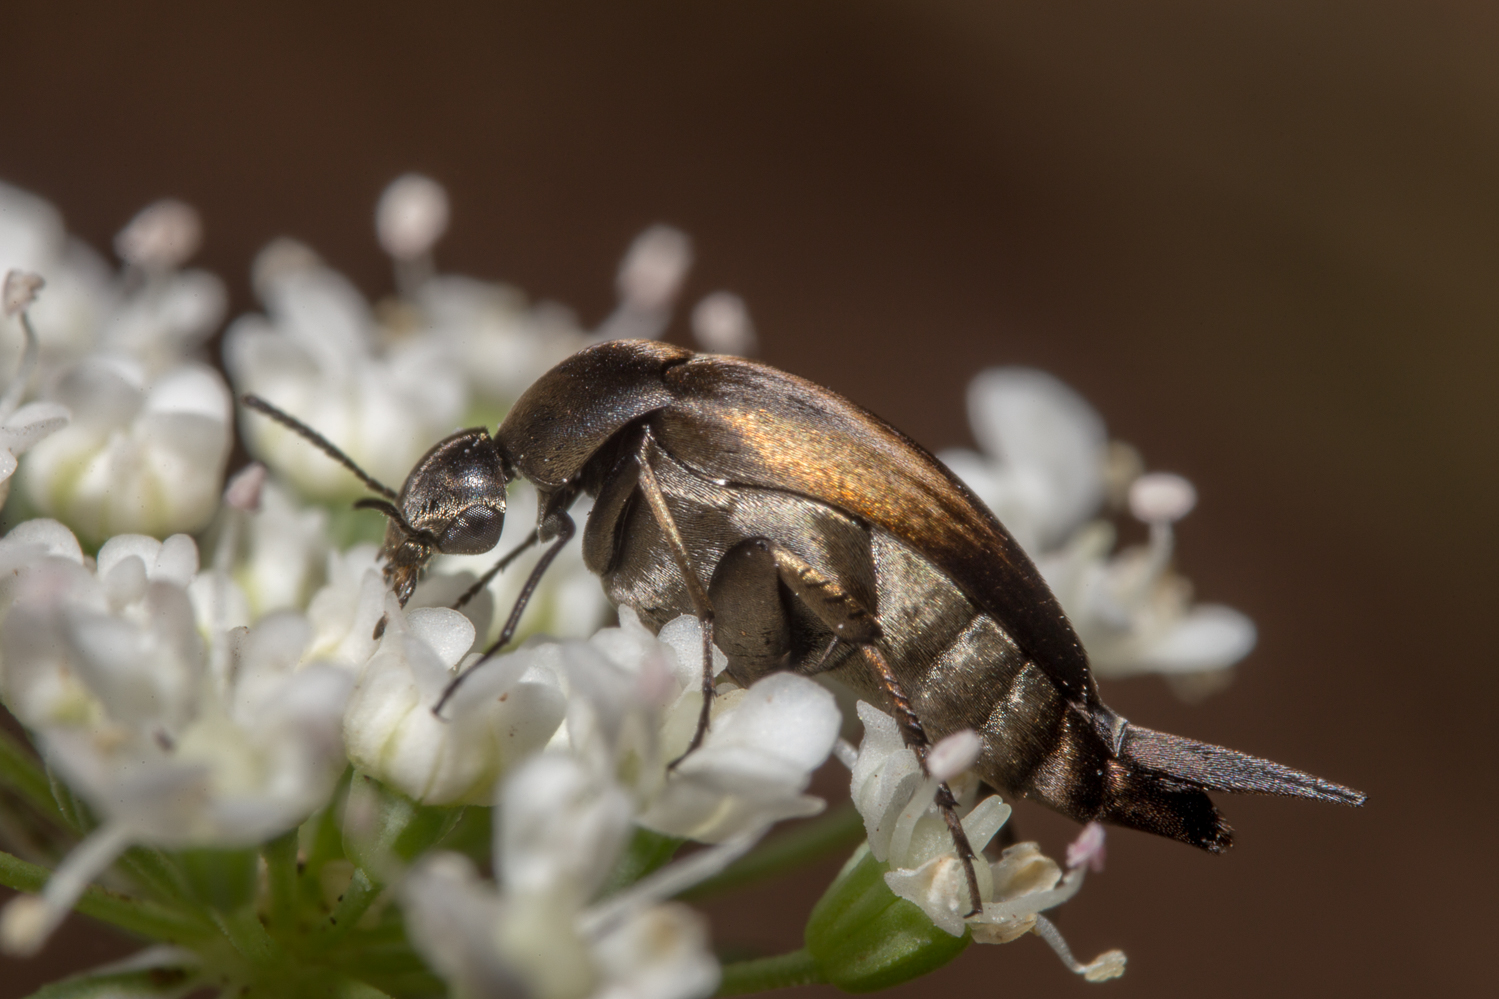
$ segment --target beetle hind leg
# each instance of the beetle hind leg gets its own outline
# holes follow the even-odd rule
[[[915,752],[924,773],[928,774],[926,756],[932,742],[905,692],[877,645],[883,634],[874,612],[849,590],[782,545],[765,538],[751,538],[727,551],[710,585],[710,596],[721,610],[722,646],[730,658],[730,670],[741,683],[777,669],[791,647],[787,597],[800,602],[832,632],[832,644],[812,665],[798,664],[799,673],[819,672],[829,660],[831,649],[841,642],[857,646],[874,667],[891,702],[905,742]],[[976,857],[957,814],[955,798],[946,782],[939,784],[935,801],[952,836],[957,853],[964,866],[973,916],[982,909],[982,900],[974,867]]]

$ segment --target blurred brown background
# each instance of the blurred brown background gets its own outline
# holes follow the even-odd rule
[[[1494,933],[1493,643],[1480,638],[1495,616],[1495,332],[1499,322],[1499,7],[1479,3],[1306,2],[924,3],[508,4],[6,5],[0,177],[47,196],[98,249],[145,202],[174,194],[200,207],[209,230],[202,262],[232,282],[236,312],[249,307],[247,268],[254,250],[279,233],[303,238],[375,294],[390,286],[371,228],[373,199],[396,173],[420,169],[449,186],[456,220],[439,253],[444,268],[507,279],[597,321],[611,306],[614,264],[643,225],[666,220],[692,233],[699,256],[688,297],[725,286],[746,297],[762,337],[762,358],[853,396],[933,448],[969,442],[961,392],[977,368],[1016,361],[1049,369],[1080,390],[1153,466],[1192,477],[1203,502],[1183,526],[1181,560],[1203,597],[1245,609],[1262,638],[1229,694],[1187,707],[1150,678],[1106,685],[1109,702],[1133,720],[1263,754],[1369,791],[1362,812],[1277,800],[1226,800],[1240,846],[1222,859],[1129,831],[1112,835],[1108,866],[1058,920],[1080,956],[1118,945],[1131,957],[1124,980],[1091,987],[1067,974],[1037,939],[978,949],[901,994],[1185,996],[1481,994]],[[712,909],[725,945],[792,947],[821,878],[794,878]],[[0,996],[27,994],[52,962],[91,964],[122,945],[78,926],[35,963],[0,962]],[[1055,853],[1073,831],[1062,821],[1022,809],[1016,820]]]

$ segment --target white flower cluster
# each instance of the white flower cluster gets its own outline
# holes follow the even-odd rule
[[[839,746],[839,755],[852,769],[852,797],[864,821],[869,854],[890,868],[883,878],[894,894],[917,905],[939,928],[956,937],[970,930],[976,943],[1005,944],[1034,931],[1054,947],[1073,971],[1096,983],[1123,974],[1125,963],[1123,952],[1109,951],[1085,965],[1074,960],[1057,930],[1040,913],[1065,902],[1081,889],[1085,867],[1102,870],[1103,828],[1091,823],[1068,853],[1066,874],[1031,841],[1006,847],[997,861],[987,862],[980,856],[974,863],[983,909],[972,916],[967,876],[945,822],[935,804],[939,783],[949,781],[959,801],[963,827],[972,849],[981,854],[1008,819],[1012,809],[994,794],[975,802],[979,786],[969,769],[979,756],[980,744],[977,734],[966,730],[948,737],[928,752],[928,775],[903,740],[895,719],[861,700],[856,708],[865,733],[857,752],[846,743]]]
[[[744,690],[725,684],[714,701],[712,726],[702,747],[670,771],[666,764],[686,749],[701,706],[698,623],[683,617],[667,625],[658,641],[626,611],[620,628],[603,630],[589,640],[537,645],[503,658],[482,682],[494,686],[526,681],[564,692],[553,704],[567,716],[545,752],[527,758],[503,784],[493,853],[499,858],[494,885],[484,882],[465,860],[447,853],[430,857],[407,877],[403,891],[417,928],[417,946],[463,995],[496,995],[518,980],[527,993],[552,999],[596,995],[683,998],[711,993],[719,978],[700,916],[664,899],[717,872],[751,846],[773,821],[819,812],[823,802],[803,794],[812,771],[828,757],[842,721],[831,694],[806,678],[777,673]],[[633,825],[718,846],[662,869],[618,894],[598,900],[598,892],[624,850]],[[495,694],[466,690],[460,696],[492,701]]]
[[[725,682],[714,699],[708,739],[681,763],[701,708],[698,622],[682,618],[654,636],[626,610],[618,626],[597,630],[608,609],[574,546],[553,565],[524,627],[560,636],[495,658],[434,715],[441,692],[487,642],[497,606],[509,607],[526,572],[510,572],[458,611],[446,607],[493,558],[441,559],[405,609],[386,590],[373,543],[340,549],[332,533],[342,513],[312,503],[351,497],[348,473],[268,420],[247,420],[242,430],[265,465],[252,465],[221,489],[229,442],[230,391],[216,372],[191,356],[222,318],[223,286],[209,275],[181,269],[201,237],[196,213],[171,200],[146,208],[117,238],[118,275],[63,231],[57,212],[29,194],[0,187],[0,264],[14,272],[5,289],[5,321],[17,373],[0,403],[0,481],[21,467],[26,514],[0,541],[0,695],[85,811],[72,815],[86,834],[36,896],[16,898],[0,915],[0,948],[33,952],[94,881],[130,848],[256,848],[326,809],[347,766],[427,808],[496,804],[493,883],[461,857],[444,853],[374,872],[399,888],[416,946],[459,993],[488,994],[505,982],[543,996],[705,996],[719,975],[701,918],[668,898],[723,868],[780,819],[816,814],[824,804],[804,791],[836,740],[841,718],[831,695],[808,679],[777,674],[746,690]],[[658,226],[635,241],[620,270],[621,305],[591,334],[557,306],[531,306],[506,287],[437,274],[430,250],[447,222],[446,195],[433,182],[408,176],[390,187],[377,212],[377,235],[395,260],[400,298],[374,307],[302,245],[278,240],[257,258],[253,281],[267,313],[238,319],[225,335],[225,360],[235,384],[299,414],[375,474],[398,483],[427,446],[465,416],[492,422],[531,380],[575,349],[602,337],[651,335],[665,328],[691,256],[685,236]],[[608,896],[599,893],[636,831],[712,846]],[[749,350],[754,332],[740,300],[721,292],[700,303],[693,324],[718,349]],[[534,491],[512,496],[510,546],[535,523]],[[200,532],[213,563],[202,568],[192,532]],[[345,837],[360,835],[358,820],[345,817]]]
[[[806,794],[812,772],[835,750],[848,767],[868,841],[850,864],[873,858],[890,893],[914,905],[923,927],[991,944],[1039,934],[1073,970],[1095,982],[1123,973],[1119,951],[1078,963],[1044,912],[1078,893],[1087,867],[1102,870],[1102,828],[1089,826],[1060,865],[1026,842],[975,863],[982,910],[971,915],[967,875],[934,799],[943,779],[957,792],[968,841],[982,853],[1010,816],[999,796],[977,800],[977,735],[962,732],[930,750],[925,772],[890,716],[861,703],[862,746],[839,743],[840,710],[817,682],[778,672],[743,690],[720,673],[706,740],[686,757],[702,706],[699,622],[681,617],[653,635],[627,607],[612,615],[576,544],[563,549],[528,606],[520,633],[539,637],[490,660],[442,703],[451,682],[488,648],[528,574],[522,561],[457,609],[451,607],[497,556],[439,557],[405,608],[386,589],[375,544],[380,518],[346,509],[361,488],[348,471],[280,424],[250,414],[238,428],[259,460],[224,486],[232,406],[228,383],[197,353],[223,320],[225,288],[213,275],[185,268],[202,237],[197,213],[175,200],[148,206],[116,237],[117,271],[65,232],[56,211],[36,197],[0,184],[0,271],[5,277],[0,363],[14,373],[0,395],[0,503],[17,480],[0,546],[0,698],[27,729],[73,808],[62,815],[81,836],[38,896],[20,896],[0,914],[0,948],[30,953],[131,847],[233,851],[297,841],[277,874],[267,853],[254,888],[261,899],[319,850],[318,828],[338,828],[341,862],[359,863],[369,895],[399,902],[410,944],[456,995],[683,999],[710,994],[721,980],[703,919],[673,897],[727,867],[778,821],[818,814],[824,802]],[[390,185],[375,211],[376,236],[394,263],[396,295],[373,304],[305,245],[280,239],[258,254],[251,275],[263,312],[235,319],[223,337],[223,362],[236,391],[260,396],[315,428],[377,479],[397,486],[429,446],[462,422],[493,425],[533,380],[582,346],[613,337],[658,337],[669,325],[693,255],[685,234],[652,226],[629,246],[616,277],[619,304],[593,329],[504,285],[440,273],[433,252],[450,219],[446,192],[415,174]],[[1080,397],[1048,375],[1013,368],[982,373],[970,389],[970,413],[982,451],[942,455],[1036,559],[1104,677],[1152,671],[1202,693],[1253,646],[1254,626],[1231,608],[1192,604],[1189,584],[1172,570],[1173,526],[1196,502],[1191,484],[1176,475],[1147,474]],[[428,817],[494,807],[488,848],[401,856],[355,789],[365,779]],[[697,302],[690,325],[706,350],[752,354],[756,333],[742,299],[720,291]],[[523,482],[512,489],[503,552],[525,541],[537,524],[536,492]],[[1109,502],[1148,525],[1148,543],[1115,553]],[[619,881],[653,843],[664,858],[688,839],[703,848]],[[381,928],[376,906],[340,932]],[[252,936],[281,903],[254,903]],[[308,925],[281,928],[299,941]]]
[[[329,663],[303,661],[312,629],[301,615],[272,615],[254,626],[215,630],[206,644],[198,622],[224,617],[220,604],[232,582],[199,570],[197,547],[188,535],[173,535],[164,542],[141,535],[117,535],[86,560],[74,535],[55,520],[37,519],[20,524],[0,540],[0,564],[7,574],[0,683],[6,705],[34,735],[47,761],[103,822],[54,874],[42,899],[23,898],[9,904],[0,927],[0,946],[25,954],[40,945],[87,884],[133,843],[167,846],[253,846],[297,824],[326,801],[345,763],[339,728],[352,682],[350,671]]]
[[[1256,636],[1254,625],[1244,614],[1220,604],[1193,605],[1191,585],[1173,569],[1174,525],[1195,506],[1196,492],[1187,480],[1169,473],[1142,474],[1138,455],[1126,445],[1109,442],[1102,419],[1079,395],[1050,375],[1030,369],[1006,368],[986,370],[972,381],[968,395],[970,422],[983,453],[956,449],[938,455],[987,504],[1034,559],[1080,636],[1098,676],[1117,677],[1149,672],[1164,674],[1184,696],[1200,696],[1222,687],[1230,667],[1252,650]],[[1131,514],[1149,527],[1149,543],[1115,552],[1115,528],[1100,515],[1110,501],[1126,504]]]
[[[61,519],[92,546],[118,534],[140,533],[158,536],[202,530],[214,513],[231,442],[229,391],[219,373],[194,355],[221,322],[227,298],[222,281],[207,272],[180,269],[196,250],[201,232],[196,212],[177,201],[163,201],[144,209],[119,235],[115,244],[124,265],[117,274],[81,242],[68,237],[55,209],[30,194],[0,184],[0,272],[35,273],[46,285],[27,310],[8,308],[1,346],[21,371],[11,388],[22,398],[35,389],[54,415],[69,414],[71,421],[38,441],[35,414],[29,432],[14,424],[34,406],[9,415],[3,429],[30,449],[19,475],[32,512]],[[27,318],[36,336],[36,386],[18,328]]]

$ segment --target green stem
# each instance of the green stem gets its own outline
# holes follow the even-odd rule
[[[33,756],[20,741],[8,732],[0,728],[0,782],[9,787],[47,818],[61,821],[63,817],[53,796],[49,780]]]
[[[865,835],[863,821],[853,804],[847,802],[818,817],[774,838],[727,868],[721,873],[694,886],[679,897],[689,900],[697,900],[763,880],[833,852],[847,850],[861,841]]]
[[[372,986],[367,983],[351,977],[341,977],[334,982],[332,996],[336,999],[390,999],[389,994]]]
[[[266,863],[270,903],[269,913],[272,926],[281,929],[290,928],[294,923],[298,898],[298,860],[299,832],[294,828],[265,844],[261,850]]]
[[[227,913],[213,911],[213,918],[221,931],[239,953],[251,964],[264,967],[283,963],[285,955],[261,923],[252,905]]]
[[[730,963],[723,966],[721,983],[715,995],[720,997],[767,991],[787,987],[821,983],[825,981],[808,950],[802,949],[776,956]]]
[[[159,900],[170,902],[182,901],[184,894],[181,872],[167,856],[160,851],[150,847],[132,847],[123,854],[116,863],[137,883],[156,895]]]
[[[48,779],[50,792],[58,812],[72,831],[80,835],[84,835],[93,828],[94,824],[86,806],[58,776],[49,767],[46,773]]]
[[[350,882],[318,936],[317,947],[324,950],[338,943],[352,930],[364,914],[379,896],[383,886],[376,882],[361,868],[356,870]]]
[[[156,967],[137,971],[77,976],[45,985],[27,999],[103,999],[120,996],[181,995],[190,990],[198,973],[196,968]]]
[[[183,942],[201,938],[212,931],[196,919],[158,904],[90,886],[76,903],[75,909],[83,914],[136,934],[156,939]],[[43,889],[52,872],[46,868],[30,864],[4,852],[0,852],[0,885],[28,893],[38,893]]]
[[[634,884],[642,878],[669,862],[684,843],[685,839],[662,834],[637,826],[633,832],[631,842],[621,856],[599,893],[600,897],[606,897]]]

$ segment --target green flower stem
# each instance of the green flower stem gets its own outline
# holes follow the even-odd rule
[[[358,868],[334,910],[318,935],[316,946],[319,950],[326,950],[341,941],[355,926],[364,914],[380,895],[383,886],[375,882],[365,870]]]
[[[49,784],[49,788],[55,807],[63,820],[73,832],[83,835],[92,829],[94,824],[86,806],[50,768],[46,772]]]
[[[388,994],[360,980],[350,977],[341,977],[335,981],[331,994],[334,999],[391,999]]]
[[[131,847],[115,863],[138,884],[153,893],[160,901],[173,902],[183,900],[184,894],[181,872],[171,859],[160,851],[150,847]]]
[[[775,956],[729,963],[722,967],[722,979],[715,996],[733,996],[795,986],[821,983],[825,981],[818,969],[815,961],[807,950],[803,949]]]
[[[46,985],[31,995],[28,999],[115,999],[122,996],[138,997],[159,994],[166,996],[181,995],[190,990],[198,969],[162,967],[137,971],[92,975],[84,974]]]
[[[19,740],[5,730],[0,729],[0,783],[12,789],[41,814],[52,820],[64,820],[53,794],[48,777],[34,757]]]
[[[104,890],[96,886],[89,886],[74,908],[80,913],[142,936],[166,941],[183,942],[198,940],[213,933],[211,927],[189,915],[152,902]],[[31,864],[4,852],[0,852],[0,884],[19,891],[37,893],[43,889],[52,872],[46,868]]]
[[[686,841],[682,838],[669,836],[637,826],[634,830],[629,844],[612,871],[600,892],[600,897],[606,897],[634,884],[643,877],[669,862]]]
[[[251,964],[262,967],[285,966],[289,959],[280,946],[272,939],[252,906],[246,906],[231,912],[212,911],[213,918],[221,931],[239,953]]]
[[[299,830],[294,828],[265,844],[261,851],[266,863],[269,894],[269,913],[271,925],[278,929],[285,929],[294,925],[298,898],[298,864]]]
[[[822,857],[827,854],[847,850],[858,844],[866,836],[863,820],[851,802],[845,802],[824,814],[774,838],[731,865],[718,875],[702,882],[680,895],[685,900],[697,900],[763,880]]]
[[[443,979],[424,969],[405,974],[395,975],[379,975],[368,973],[361,969],[360,974],[376,980],[390,995],[411,996],[444,996],[449,994],[448,985]]]

